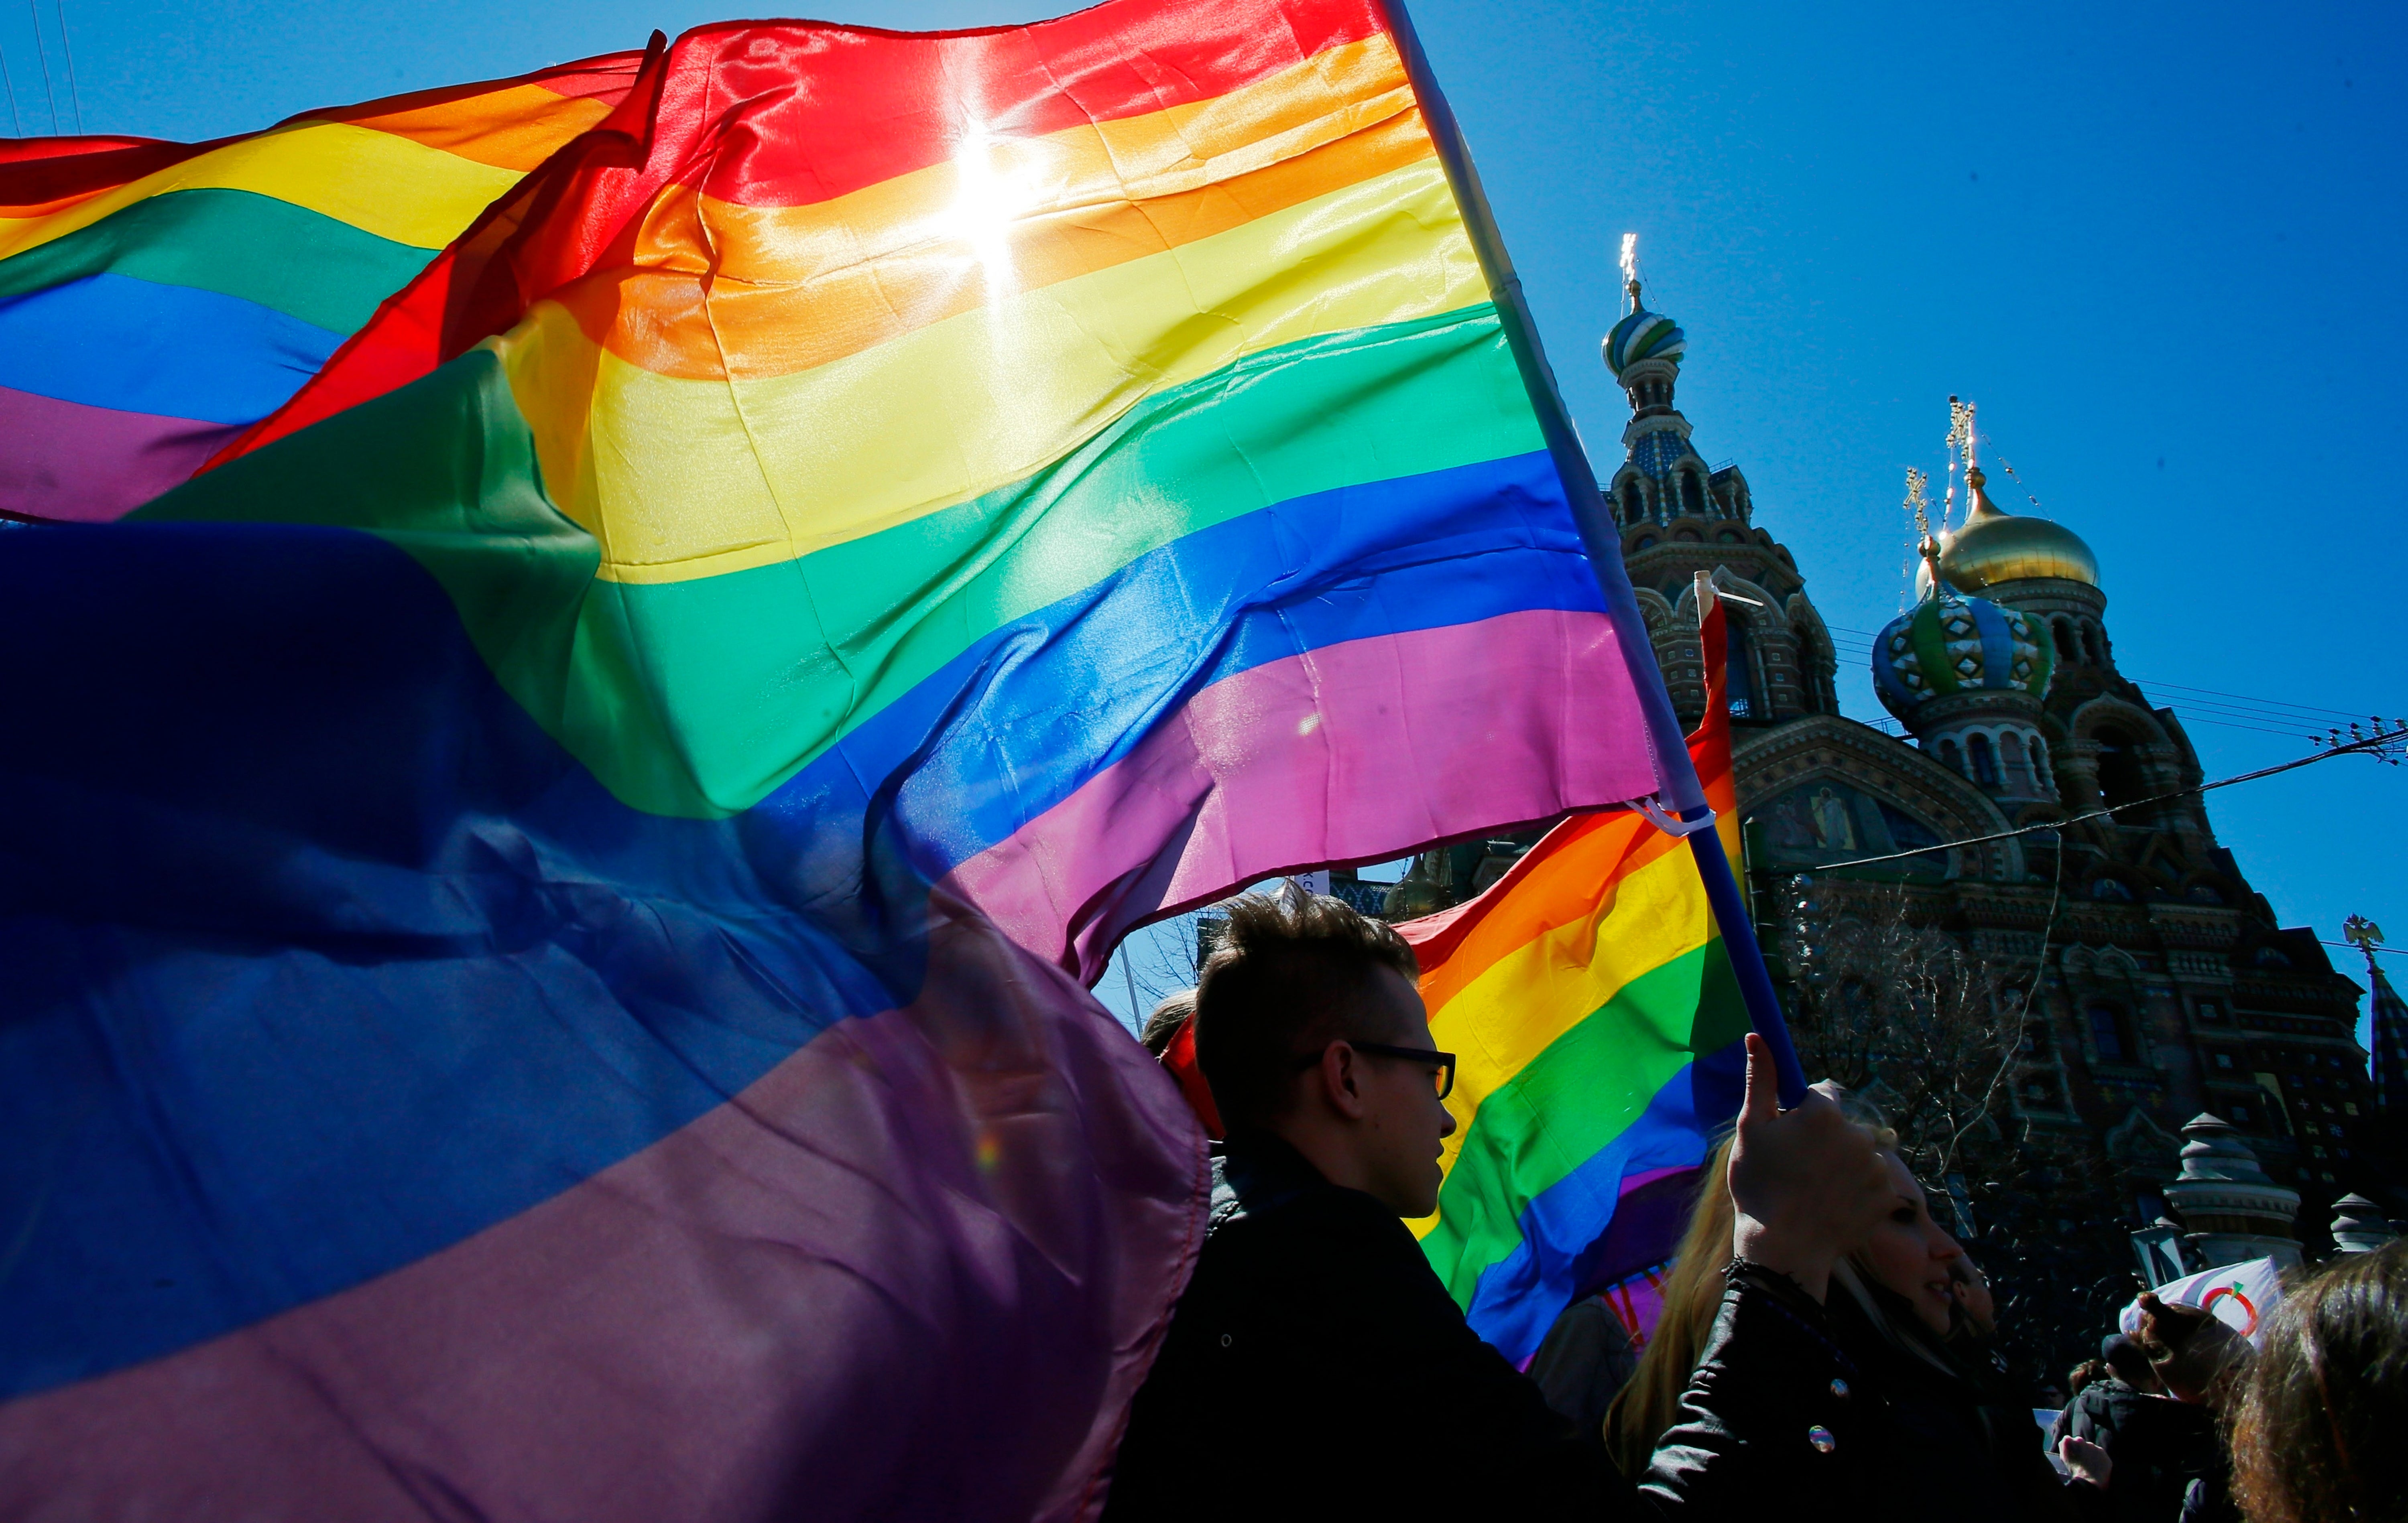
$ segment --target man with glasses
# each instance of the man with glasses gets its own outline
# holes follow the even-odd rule
[[[1388,925],[1290,884],[1279,896],[1230,900],[1220,943],[1202,967],[1194,1018],[1197,1058],[1228,1133],[1218,1159],[1206,1240],[1154,1366],[1133,1405],[1106,1507],[1108,1520],[1340,1518],[1613,1517],[1721,1508],[1773,1487],[1812,1509],[1845,1464],[1825,1466],[1826,1404],[1847,1387],[1816,1327],[1828,1264],[1878,1219],[1887,1187],[1869,1139],[1844,1122],[1827,1098],[1784,1114],[1771,1106],[1769,1060],[1751,1038],[1751,1100],[1731,1176],[1741,1213],[1734,1283],[1753,1275],[1746,1314],[1724,1313],[1744,1339],[1721,1338],[1698,1380],[1713,1387],[1676,1426],[1683,1462],[1640,1496],[1613,1470],[1600,1441],[1550,1410],[1537,1388],[1472,1331],[1402,1220],[1435,1211],[1455,1059],[1432,1041],[1412,948]],[[1745,1340],[1758,1367],[1714,1362]],[[1785,1428],[1777,1446],[1753,1430]]]

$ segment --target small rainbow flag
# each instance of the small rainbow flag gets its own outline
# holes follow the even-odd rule
[[[1128,926],[1267,875],[1656,792],[1654,665],[1618,563],[1584,554],[1560,416],[1419,55],[1382,0],[1117,0],[1054,22],[929,36],[798,22],[714,24],[652,50],[603,115],[479,212],[282,406],[220,447],[210,469],[114,521],[18,528],[0,537],[0,1516],[549,1516],[601,1520],[1074,1517],[1094,1506],[1123,1415],[1183,1282],[1206,1211],[1203,1140],[1173,1085],[1082,989]],[[353,169],[346,192],[408,202]]]
[[[1668,1257],[1680,1233],[1710,1135],[1735,1116],[1743,1088],[1746,1014],[1688,845],[1630,812],[1579,815],[1552,830],[1494,886],[1467,904],[1399,927],[1423,961],[1422,989],[1437,1045],[1458,1054],[1458,1081],[1448,1103],[1460,1124],[1448,1142],[1438,1213],[1412,1225],[1477,1332],[1518,1363],[1527,1360],[1568,1303]],[[1708,687],[1707,712],[1689,747],[1723,845],[1736,864],[1740,841],[1730,760],[1724,611],[1716,600],[1700,627]]]
[[[604,118],[630,86],[642,53],[603,56],[520,77],[308,112],[264,132],[197,144],[102,136],[0,140],[0,512],[55,520],[108,521],[183,480],[250,425],[280,406],[371,315],[521,177]]]

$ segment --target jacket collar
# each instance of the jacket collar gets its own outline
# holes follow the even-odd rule
[[[1310,1192],[1332,1188],[1325,1176],[1287,1141],[1268,1130],[1240,1128],[1226,1140],[1216,1169],[1213,1211],[1214,1218],[1262,1213]]]

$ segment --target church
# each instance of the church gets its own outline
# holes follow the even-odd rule
[[[2103,568],[2077,534],[2045,518],[2004,512],[1990,498],[1970,426],[1961,431],[1965,508],[1954,532],[1926,537],[1916,604],[1874,637],[1870,669],[1845,672],[1797,560],[1762,523],[1742,470],[1709,466],[1675,401],[1685,337],[1670,318],[1645,310],[1636,278],[1604,354],[1630,406],[1622,461],[1603,486],[1660,668],[1684,723],[1695,724],[1705,700],[1693,576],[1706,572],[1726,601],[1734,762],[1751,902],[1776,980],[1784,977],[1785,907],[1804,885],[1893,885],[1914,923],[1938,928],[2029,997],[2007,1105],[2030,1134],[2078,1149],[2112,1178],[2135,1228],[2149,1223],[2179,1167],[2185,1123],[2206,1112],[2232,1123],[2278,1184],[2299,1191],[2300,1235],[2313,1238],[2333,1201],[2354,1190],[2390,1202],[2366,1054],[2354,1040],[2359,987],[2335,971],[2314,930],[2286,927],[2216,835],[2197,787],[2205,778],[2180,718],[2117,670]],[[1430,913],[1487,888],[1534,837],[1458,844],[1426,852],[1378,903],[1392,919]],[[1843,716],[1841,682],[1870,682],[1902,735]],[[1340,881],[1336,890],[1371,904],[1375,886]]]

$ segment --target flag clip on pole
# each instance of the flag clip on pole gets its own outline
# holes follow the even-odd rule
[[[1666,834],[1685,837],[1710,831],[1716,825],[1716,817],[1710,805],[1694,818],[1682,818],[1667,813],[1653,797],[1629,801],[1629,806]]]
[[[1455,119],[1432,72],[1402,0],[1383,0],[1383,9],[1467,229],[1605,604],[1643,714],[1659,785],[1657,807],[1685,821],[1712,816],[1621,561],[1619,530],[1607,520],[1601,490],[1573,428]],[[1780,1103],[1786,1108],[1803,1102],[1804,1078],[1717,832],[1701,831],[1688,839],[1751,1019],[1775,1058]]]

